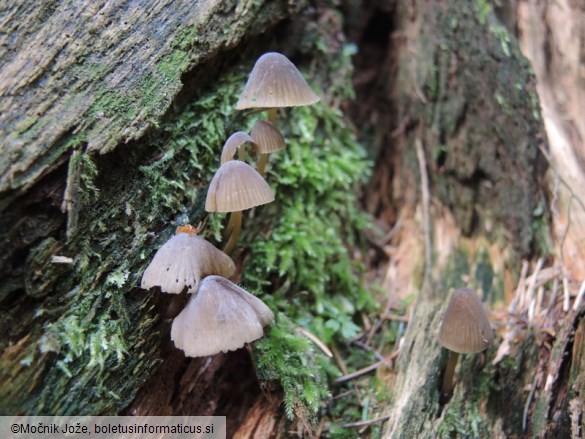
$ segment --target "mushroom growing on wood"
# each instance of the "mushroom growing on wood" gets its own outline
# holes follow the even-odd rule
[[[203,277],[214,274],[229,277],[235,273],[236,268],[231,258],[204,239],[196,235],[196,229],[191,225],[178,227],[175,235],[166,242],[157,252],[149,265],[144,272],[141,283],[141,288],[149,289],[158,285],[163,293],[179,294],[186,288],[190,294],[198,288],[199,283]]]
[[[261,56],[257,61],[240,96],[236,106],[238,110],[253,108],[264,108],[268,110],[268,119],[272,124],[276,124],[276,112],[278,108],[311,105],[321,100],[311,89],[300,72],[286,56],[275,52],[270,52]],[[262,155],[263,164],[259,163],[259,172],[263,175],[265,165],[268,158]]]
[[[260,158],[258,162],[257,169],[260,174],[264,175],[265,168],[270,154],[285,148],[285,141],[283,136],[273,123],[267,121],[259,120],[254,125],[251,132],[251,137],[257,146],[257,149],[260,154]]]
[[[206,356],[237,349],[263,336],[263,328],[273,320],[274,316],[271,310],[259,299],[240,287],[220,276],[210,276],[203,279],[196,295],[192,296],[186,307],[173,321],[171,331],[171,338],[174,342],[176,347],[183,350],[188,357],[197,357]]]
[[[439,333],[439,343],[449,351],[449,356],[442,383],[442,397],[448,399],[452,392],[454,372],[459,353],[477,353],[485,350],[493,340],[493,333],[487,315],[477,294],[471,288],[461,288],[453,293],[443,317]]]
[[[241,131],[237,131],[231,135],[225,143],[223,147],[220,162],[222,165],[233,159],[234,156],[237,150],[240,160],[244,160],[245,156],[242,146],[248,142],[254,144],[255,143],[252,137],[246,133]]]
[[[286,56],[276,52],[270,52],[261,56],[257,61],[250,75],[243,91],[236,105],[236,109],[241,110],[251,108],[266,108],[275,110],[280,107],[291,107],[309,105],[318,102],[320,99],[311,89],[300,72]]]
[[[228,254],[233,250],[241,229],[242,211],[248,209],[274,201],[274,195],[266,182],[259,173],[243,161],[232,160],[220,166],[213,178],[208,190],[205,206],[205,210],[209,212],[231,212],[232,216],[229,221],[232,226],[232,232],[224,250]]]

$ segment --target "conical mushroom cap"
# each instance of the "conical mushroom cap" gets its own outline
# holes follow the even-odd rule
[[[207,356],[238,349],[251,342],[263,336],[263,327],[269,324],[274,318],[272,311],[259,299],[226,279],[219,276],[208,276],[201,283],[198,293],[192,297],[186,307],[173,321],[171,331],[171,338],[174,342],[176,347],[183,350],[186,356],[193,357]]]
[[[188,233],[178,233],[166,242],[157,252],[142,276],[141,288],[148,289],[159,285],[162,292],[168,293],[179,294],[187,287],[189,292],[195,292],[202,278],[209,275],[216,274],[226,277],[232,276],[235,272],[235,265],[230,257],[202,238]]]
[[[246,133],[241,131],[237,131],[231,135],[225,143],[222,150],[221,159],[221,163],[222,165],[231,160],[232,160],[236,152],[240,147],[247,142],[255,143],[251,136]]]
[[[263,55],[258,59],[249,77],[246,85],[236,105],[236,109],[290,107],[308,105],[318,102],[319,98],[311,89],[299,71],[290,60],[280,53],[272,52]]]
[[[479,298],[473,290],[468,288],[461,288],[454,292],[443,317],[439,334],[439,341],[442,346],[454,352],[461,353],[473,353],[480,352],[486,349],[493,339],[493,333],[487,315]]]
[[[266,182],[259,173],[248,164],[238,160],[231,160],[221,166],[213,177],[208,190],[205,207],[205,210],[209,212],[232,212],[241,211],[274,201],[274,195]]]
[[[259,120],[255,124],[251,132],[251,137],[256,145],[259,152],[264,154],[276,152],[285,148],[285,141],[283,136],[277,128],[273,124],[268,121]]]

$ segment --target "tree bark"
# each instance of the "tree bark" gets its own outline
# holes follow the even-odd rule
[[[181,89],[181,75],[239,43],[244,36],[257,34],[300,8],[303,2],[293,6],[283,2],[243,2],[216,0],[203,0],[196,3],[185,1],[158,1],[139,6],[127,1],[106,2],[95,1],[91,2],[57,1],[40,3],[23,1],[6,6],[3,16],[2,67],[0,89],[3,109],[0,121],[0,135],[3,140],[0,164],[0,191],[3,195],[1,207],[6,209],[7,203],[67,159],[71,149],[84,145],[84,149],[103,153],[111,151],[118,145],[138,138],[165,113]]]
[[[368,199],[369,208],[385,221],[398,224],[392,239],[393,249],[385,284],[391,295],[388,303],[397,303],[411,291],[417,291],[415,304],[404,339],[400,343],[398,364],[387,379],[393,395],[386,408],[386,437],[571,437],[580,437],[583,400],[579,393],[583,344],[580,335],[584,305],[572,302],[579,284],[562,273],[552,254],[545,173],[548,148],[540,114],[535,79],[515,40],[497,20],[488,2],[433,2],[415,1],[376,6],[371,10],[370,31],[374,24],[391,32],[386,46],[365,43],[356,68],[377,70],[357,85],[358,97],[374,114],[353,113],[367,130],[371,123],[379,151]],[[486,353],[460,358],[454,395],[444,406],[440,400],[440,385],[448,353],[438,345],[437,334],[450,291],[465,285],[473,286],[492,309],[490,314],[498,335],[493,346]],[[541,256],[549,267],[543,271],[533,267],[532,277],[520,277],[520,261]],[[564,279],[567,285],[565,310],[560,287]],[[383,59],[378,67],[368,63],[372,58]],[[381,85],[388,91],[379,99]]]

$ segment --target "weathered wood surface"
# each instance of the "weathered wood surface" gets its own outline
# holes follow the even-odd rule
[[[393,395],[384,413],[388,416],[384,437],[566,437],[579,431],[582,400],[576,387],[581,383],[582,342],[578,336],[583,314],[582,305],[572,310],[579,283],[569,281],[570,307],[564,311],[561,289],[554,290],[552,277],[542,284],[542,302],[538,302],[536,291],[526,283],[516,290],[522,260],[549,254],[550,244],[545,180],[547,143],[540,114],[535,81],[514,37],[498,22],[487,2],[433,2],[415,1],[372,10],[372,20],[382,32],[381,16],[389,33],[387,46],[364,45],[365,56],[357,59],[358,72],[362,67],[364,82],[358,84],[358,99],[369,103],[370,114],[357,114],[363,125],[372,124],[379,153],[369,199],[370,207],[382,218],[401,224],[394,235],[390,274],[385,283],[396,302],[410,291],[417,291],[416,304],[399,355],[396,369],[379,375],[387,377]],[[460,363],[454,396],[443,408],[439,402],[439,387],[447,356],[436,340],[449,289],[472,284],[488,304],[497,333],[496,342],[485,354],[464,356]],[[380,71],[367,64],[373,58],[383,59]],[[558,286],[564,276],[557,265],[555,279]],[[421,265],[425,267],[424,283],[418,275]],[[378,97],[382,85],[386,98]],[[555,263],[550,257],[544,265]]]
[[[102,153],[110,151],[118,145],[139,137],[165,113],[182,87],[181,75],[210,59],[219,52],[235,46],[243,37],[258,33],[297,10],[303,2],[241,1],[218,0],[137,2],[127,1],[66,1],[34,2],[22,0],[3,4],[0,14],[0,100],[0,211],[6,208],[9,201],[68,159],[71,150],[77,147]]]
[[[551,2],[521,0],[513,11],[512,20],[518,31],[522,50],[531,62],[535,73],[544,122],[550,145],[549,156],[551,171],[547,177],[552,199],[553,230],[556,236],[557,253],[568,271],[577,278],[585,278],[585,209],[585,154],[585,82],[585,62],[583,58],[583,48],[585,44],[585,8],[583,3],[566,0]]]

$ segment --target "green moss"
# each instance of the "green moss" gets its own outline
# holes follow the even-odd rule
[[[174,79],[180,76],[185,70],[185,68],[188,63],[190,58],[188,52],[184,51],[173,51],[166,57],[160,60],[157,64],[157,70],[164,75],[164,79]]]
[[[468,260],[468,256],[462,249],[456,249],[449,258],[446,268],[443,271],[441,281],[442,286],[441,289],[446,295],[450,287],[459,288],[462,278],[470,272],[470,265]]]
[[[359,329],[352,321],[352,316],[371,301],[371,296],[362,286],[362,269],[348,254],[349,247],[356,244],[356,232],[368,226],[368,218],[357,209],[355,191],[369,174],[369,162],[348,128],[343,125],[340,114],[320,105],[311,107],[296,110],[290,123],[290,133],[286,134],[288,147],[275,161],[270,174],[277,199],[275,203],[263,209],[257,221],[271,223],[269,239],[253,240],[246,237],[244,243],[251,250],[252,256],[246,267],[245,282],[256,290],[270,284],[275,288],[271,292],[275,305],[286,309],[288,314],[298,318],[327,343],[338,337],[346,339],[353,337]],[[289,304],[289,297],[298,299]]]
[[[30,130],[31,130],[38,124],[39,120],[39,118],[34,117],[30,117],[24,119],[16,125],[14,132],[13,137],[17,135],[23,134]]]
[[[479,438],[489,436],[489,426],[488,415],[480,407],[488,398],[499,390],[492,368],[480,366],[477,355],[466,355],[461,360],[459,382],[455,385],[463,388],[456,390],[455,398],[444,407],[445,412],[437,429],[438,437],[444,438],[459,437]],[[494,354],[495,348],[484,354],[489,358]]]
[[[362,146],[357,142],[352,129],[345,124],[341,113],[320,103],[312,106],[292,109],[280,115],[277,125],[285,136],[287,148],[271,156],[267,178],[276,196],[275,202],[256,210],[253,220],[245,218],[241,244],[250,254],[243,273],[243,285],[255,292],[274,310],[286,315],[295,324],[306,328],[327,344],[331,345],[352,339],[360,330],[357,318],[359,312],[373,310],[376,305],[371,293],[364,286],[364,266],[351,257],[353,250],[363,244],[358,236],[370,225],[370,218],[360,211],[356,194],[370,174],[371,163]],[[283,341],[283,321],[281,317],[269,331],[265,340],[259,343],[258,370],[259,376],[270,376],[281,383],[284,390],[287,415],[313,420],[329,390],[327,380],[340,374],[328,358],[318,352],[295,348],[291,344],[308,343],[292,330]],[[351,69],[348,65],[352,50],[347,48],[342,66],[336,65],[336,70],[350,77]],[[334,89],[342,96],[354,91],[339,75]],[[348,359],[350,365],[366,366]],[[269,231],[264,235],[259,235],[258,230]],[[364,352],[360,351],[360,359],[364,361]]]
[[[330,396],[327,384],[327,372],[334,374],[338,372],[330,364],[328,359],[323,354],[318,354],[310,341],[297,332],[291,321],[284,314],[279,313],[269,328],[269,335],[255,344],[258,373],[260,379],[267,382],[277,382],[282,388],[284,392],[284,409],[288,418],[293,419],[297,416],[301,416],[307,421],[314,424],[316,413],[324,399]]]
[[[490,257],[487,246],[487,242],[482,239],[478,239],[476,243],[478,247],[475,251],[471,252],[466,244],[456,250],[450,257],[445,268],[441,274],[441,289],[446,295],[450,288],[458,288],[466,286],[476,289],[484,301],[488,301],[494,303],[503,300],[504,296],[503,283],[503,274],[494,270],[494,264]]]
[[[31,341],[32,350],[0,358],[1,395],[8,395],[0,408],[3,413],[25,412],[31,414],[78,414],[115,413],[128,404],[142,384],[159,364],[156,353],[160,342],[160,320],[147,293],[128,294],[139,282],[140,276],[152,255],[178,224],[191,221],[195,223],[202,219],[200,195],[205,195],[205,187],[217,165],[229,118],[233,117],[233,107],[244,76],[223,75],[215,89],[202,93],[182,112],[178,113],[162,126],[156,138],[136,144],[103,167],[101,160],[85,152],[77,152],[71,159],[79,186],[78,227],[83,233],[73,235],[69,244],[60,248],[59,253],[73,258],[74,264],[59,267],[58,280],[42,304],[33,304],[38,333],[32,334],[39,342]],[[63,146],[69,148],[83,143],[83,136],[74,136]],[[26,377],[26,387],[20,380],[4,379],[6,373]],[[113,100],[116,105],[124,105],[124,100],[120,97]],[[153,235],[162,229],[165,233]]]
[[[479,0],[475,3],[477,18],[478,22],[482,25],[485,25],[486,22],[488,17],[492,11],[492,8],[490,4],[487,0]]]
[[[161,321],[149,293],[133,291],[151,257],[179,224],[205,222],[202,235],[219,241],[225,216],[204,214],[202,207],[207,185],[218,166],[221,147],[230,133],[246,126],[233,108],[246,78],[243,74],[226,73],[217,79],[213,89],[206,90],[161,123],[154,138],[145,136],[128,147],[120,147],[108,161],[80,151],[72,158],[72,169],[79,177],[78,231],[61,251],[75,260],[53,288],[52,295],[36,309],[39,330],[32,350],[22,351],[18,359],[19,375],[36,385],[31,377],[42,376],[43,385],[28,390],[2,410],[35,414],[112,414],[125,407],[159,363],[157,351],[160,343]],[[372,164],[340,112],[323,105],[289,110],[281,125],[289,148],[273,158],[268,177],[277,197],[276,203],[255,210],[255,225],[247,219],[241,243],[249,255],[242,282],[269,304],[278,316],[266,338],[257,343],[258,376],[278,382],[283,389],[286,415],[312,421],[330,393],[329,381],[340,374],[334,364],[294,329],[300,324],[328,343],[344,342],[359,332],[358,312],[374,309],[373,299],[364,286],[364,266],[350,256],[363,244],[357,236],[369,225],[369,218],[359,211],[356,192],[369,175]],[[121,91],[103,90],[88,112],[97,120],[117,116],[114,122],[124,126],[164,98],[164,81],[176,73],[184,58],[179,54],[161,62],[139,89],[140,96],[127,96]],[[349,47],[333,67],[344,74],[336,76],[333,99],[341,99],[351,92],[351,51]],[[22,380],[3,380],[2,395],[20,392],[12,384],[22,386]],[[66,148],[74,148],[85,142],[85,134],[69,138]],[[1,357],[0,362],[12,374],[11,358]],[[269,236],[261,236],[260,231],[269,231]]]

